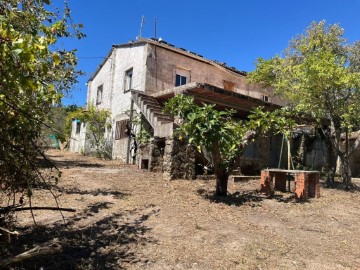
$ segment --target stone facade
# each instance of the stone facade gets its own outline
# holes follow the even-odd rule
[[[155,137],[149,145],[149,170],[155,172],[162,172],[164,171],[163,164],[164,157],[165,143],[165,138],[157,138]]]
[[[166,138],[164,153],[163,166],[166,177],[170,179],[195,179],[196,176],[195,171],[195,151],[194,147],[187,143],[179,140],[175,138]]]

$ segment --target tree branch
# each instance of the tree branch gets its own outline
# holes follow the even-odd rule
[[[50,241],[40,245],[30,250],[13,257],[8,258],[0,261],[0,268],[2,268],[11,264],[18,263],[23,261],[29,259],[39,256],[44,255],[57,253],[62,251],[62,247],[58,242],[57,244],[56,239],[51,241]]]
[[[28,207],[16,208],[10,207],[6,207],[4,208],[0,208],[0,214],[2,214],[10,212],[14,212],[27,211],[32,210],[30,211],[37,210],[42,210],[59,211],[72,212],[76,212],[76,209],[70,208],[52,207]]]

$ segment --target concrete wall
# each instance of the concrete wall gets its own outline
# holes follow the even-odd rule
[[[117,121],[128,119],[131,105],[131,95],[130,91],[125,92],[125,77],[126,71],[132,68],[133,70],[132,85],[132,89],[141,91],[145,91],[146,45],[137,45],[123,48],[117,48],[114,54],[115,63],[113,88],[111,108],[112,122],[112,137],[115,138],[115,126]],[[121,159],[126,161],[128,146],[128,138],[113,141],[113,150],[112,155],[114,159]]]
[[[129,114],[131,103],[131,95],[130,91],[125,91],[125,72],[133,68],[132,83],[131,89],[142,91],[145,91],[146,45],[136,44],[125,47],[114,48],[88,85],[88,90],[87,103],[95,105],[98,109],[108,109],[111,113],[111,117],[110,121],[111,125],[111,130],[106,134],[108,141],[113,141],[112,157],[115,159],[121,159],[126,161],[128,144],[128,138],[117,140],[112,139],[115,137],[116,122],[122,120],[129,119]],[[103,85],[103,96],[101,104],[96,103],[98,86]]]
[[[112,57],[110,54],[110,57],[106,59],[96,75],[92,80],[88,82],[87,105],[93,105],[100,109],[111,109],[111,93],[112,83],[111,76],[113,69]],[[97,91],[99,86],[103,85],[103,91],[101,103],[99,104],[96,103],[97,99]]]
[[[191,82],[207,83],[223,89],[226,82],[230,82],[234,84],[234,88],[233,91],[259,99],[263,99],[263,95],[269,96],[269,102],[273,102],[277,104],[283,104],[283,101],[276,97],[271,97],[273,93],[272,89],[263,89],[258,85],[252,84],[248,84],[244,76],[230,71],[222,66],[195,59],[193,57],[185,55],[154,45],[148,45],[147,62],[146,92],[153,93],[176,87],[175,86],[175,78],[177,71],[185,74],[189,74],[189,78],[188,83]]]
[[[141,91],[145,91],[146,59],[146,45],[134,45],[134,46],[118,48],[116,49],[114,59],[115,57],[115,67],[112,100],[112,113],[113,117],[122,114],[130,109],[130,91],[124,93],[125,77],[125,72],[132,68],[133,70],[132,85],[132,89]]]
[[[352,177],[360,177],[360,149],[355,149],[351,154],[349,158],[350,165]],[[350,139],[349,142],[349,149],[353,149],[356,140],[354,139]],[[345,140],[342,140],[340,144],[340,148],[344,153],[346,148],[345,144]],[[340,158],[338,158],[337,165],[337,172],[340,173]]]
[[[115,159],[120,159],[126,162],[127,155],[128,151],[128,138],[123,138],[117,140],[113,139],[112,158]],[[129,116],[125,114],[117,114],[119,115],[114,116],[112,120],[112,138],[115,138],[115,133],[116,121],[119,121],[129,119]]]
[[[85,123],[80,123],[81,125],[80,133],[76,134],[76,130],[77,122],[73,120],[71,129],[70,146],[70,151],[73,152],[81,153],[85,153],[85,146],[86,128],[84,124]]]
[[[326,144],[321,140],[315,140],[309,148],[308,148],[306,153],[305,164],[309,169],[316,170],[321,170],[325,163],[326,148]]]
[[[110,109],[113,116],[124,113],[125,111],[130,109],[130,91],[124,92],[125,76],[126,71],[132,68],[133,70],[132,85],[132,89],[144,91],[145,87],[145,77],[146,45],[133,45],[135,46],[114,48],[109,56],[105,61],[96,75],[88,85],[88,89],[87,104],[93,104],[100,109]],[[98,86],[103,85],[103,98],[101,103],[97,105],[96,101]]]

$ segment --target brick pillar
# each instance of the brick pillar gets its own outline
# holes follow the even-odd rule
[[[298,199],[303,200],[308,198],[308,173],[302,172],[297,172],[299,173],[295,173],[295,198]]]
[[[274,194],[273,185],[272,179],[273,175],[271,172],[264,170],[261,171],[260,188],[260,192],[265,194],[269,196]]]
[[[320,198],[320,186],[319,177],[319,173],[310,173],[308,177],[308,196],[312,198]]]

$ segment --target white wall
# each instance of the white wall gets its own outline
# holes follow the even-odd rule
[[[112,96],[112,116],[115,117],[122,114],[130,109],[130,91],[124,93],[125,72],[131,68],[133,68],[132,89],[141,91],[145,91],[145,80],[146,58],[146,53],[147,45],[143,45],[135,45],[128,47],[117,48],[115,54],[115,61],[114,84]]]
[[[76,121],[73,121],[72,124],[71,128],[70,147],[70,151],[73,152],[81,153],[85,152],[85,142],[86,132],[86,128],[84,125],[84,123],[81,123],[81,127],[80,132],[79,134],[76,134],[76,125],[77,125]]]
[[[113,59],[112,54],[105,62],[96,75],[88,84],[88,88],[87,103],[88,106],[92,104],[93,105],[100,109],[111,109],[111,85],[112,81],[111,80],[111,76],[113,69]],[[96,105],[97,95],[97,90],[100,85],[103,85],[103,91],[102,100],[100,104]]]

